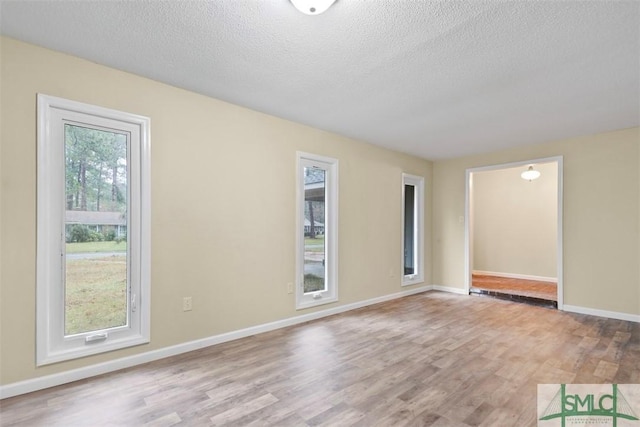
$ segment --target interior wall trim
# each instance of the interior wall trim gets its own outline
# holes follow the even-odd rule
[[[263,324],[176,345],[131,356],[63,372],[44,376],[0,386],[0,399],[7,398],[44,389],[146,363],[221,343],[310,321],[391,300],[428,291],[440,291],[463,295],[468,295],[467,291],[463,288],[435,285],[428,285],[345,305]],[[640,323],[640,315],[629,314],[569,305],[563,305],[563,311]]]
[[[127,368],[165,358],[185,353],[218,344],[274,330],[349,311],[371,305],[431,290],[434,288],[430,285],[421,286],[399,292],[301,315],[291,317],[226,333],[216,335],[126,357],[58,373],[34,378],[5,385],[0,385],[0,399],[7,398],[72,382]]]
[[[559,310],[563,310],[564,300],[564,287],[563,238],[564,230],[563,225],[564,177],[563,155],[550,157],[524,160],[501,164],[467,168],[465,172],[465,201],[464,232],[464,269],[465,281],[464,288],[467,293],[470,289],[472,284],[473,256],[473,233],[472,218],[473,214],[472,203],[473,196],[472,185],[473,174],[479,172],[504,169],[538,163],[550,163],[555,162],[557,166],[557,234],[556,238],[557,258],[556,262],[557,268],[557,306]]]
[[[640,315],[603,310],[577,306],[569,305],[565,304],[563,307],[563,310],[569,312],[589,315],[607,318],[632,322],[640,323]]]
[[[483,275],[487,276],[509,278],[540,281],[557,283],[557,277],[550,277],[530,275],[521,274],[513,273],[495,272],[478,270],[473,270],[473,274]]]
[[[461,295],[469,295],[469,293],[463,288],[452,287],[437,285],[432,285],[430,290],[440,291],[458,294]]]

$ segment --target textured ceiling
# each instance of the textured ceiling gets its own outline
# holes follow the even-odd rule
[[[0,1],[0,30],[2,34],[291,120],[430,159],[449,158],[521,145],[636,126],[640,115],[640,1],[488,1],[339,0],[323,15],[307,16],[297,11],[288,0],[144,1]]]

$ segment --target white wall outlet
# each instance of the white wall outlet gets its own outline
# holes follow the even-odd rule
[[[293,283],[289,282],[287,285],[287,292],[288,294],[292,294],[294,290]]]
[[[192,309],[192,297],[184,297],[183,300],[183,311],[191,311]]]

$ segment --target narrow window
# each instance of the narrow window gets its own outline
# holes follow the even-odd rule
[[[402,266],[403,276],[402,285],[409,285],[424,282],[423,261],[424,207],[423,201],[424,187],[424,178],[407,174],[403,174],[402,201],[403,217]]]
[[[127,228],[128,222],[127,213],[128,195],[127,158],[128,134],[65,123],[64,128],[65,172],[65,258],[63,287],[65,299],[64,312],[65,325],[64,332],[65,336],[125,326],[127,322],[128,265],[130,260],[125,235],[122,230]]]
[[[38,95],[38,231],[37,294],[37,364],[42,365],[149,342],[149,120],[143,117],[43,95]]]
[[[297,235],[298,242],[296,299],[298,308],[304,308],[336,301],[337,295],[337,160],[298,152],[298,191],[297,204],[298,208]]]

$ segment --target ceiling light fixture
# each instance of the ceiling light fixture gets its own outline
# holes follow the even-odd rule
[[[336,0],[290,0],[293,5],[301,12],[308,15],[318,15],[326,11]]]
[[[525,171],[521,173],[521,177],[526,180],[531,181],[540,177],[541,173],[538,171],[533,169],[533,165],[529,165],[528,169]]]

